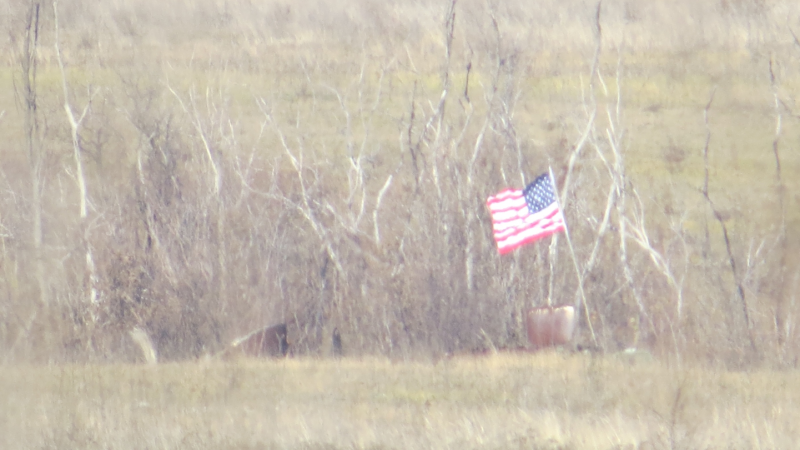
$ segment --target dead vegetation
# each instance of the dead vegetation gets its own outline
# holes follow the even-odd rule
[[[481,448],[634,448],[659,449],[794,448],[798,431],[798,379],[795,371],[726,372],[713,369],[681,368],[627,354],[600,356],[541,352],[535,355],[500,354],[486,357],[456,357],[433,364],[426,362],[393,363],[384,358],[249,360],[170,363],[153,366],[108,364],[104,365],[10,366],[0,367],[0,389],[6,419],[0,422],[0,444],[5,448],[232,448],[404,448],[408,449]]]
[[[354,1],[338,8],[309,0],[291,4],[202,1],[180,6],[140,0],[95,5],[34,0],[6,3],[0,102],[0,136],[4,140],[0,203],[0,287],[3,299],[0,354],[5,362],[140,361],[130,330],[144,330],[161,362],[218,354],[233,339],[271,323],[295,323],[297,354],[386,355],[394,359],[524,345],[526,310],[552,302],[576,306],[578,343],[610,352],[638,346],[664,358],[739,367],[762,364],[791,368],[797,363],[795,290],[798,284],[796,182],[797,95],[800,46],[794,35],[799,12],[793,2],[607,2],[589,7],[580,2],[546,2],[536,6],[472,1],[397,3]],[[501,258],[496,254],[483,201],[500,188],[522,185],[552,166],[570,232]]]
[[[794,448],[799,434],[798,389],[799,178],[800,4],[786,0],[540,2],[434,1],[264,2],[201,0],[191,2],[10,0],[0,5],[0,326],[0,448],[114,448]],[[552,167],[569,230],[500,258],[493,242],[485,199],[505,187],[520,187]],[[586,353],[505,354],[526,344],[529,308],[572,304],[577,324],[572,344]],[[278,359],[227,358],[232,341],[251,355],[292,356]],[[278,333],[267,324],[287,324]]]

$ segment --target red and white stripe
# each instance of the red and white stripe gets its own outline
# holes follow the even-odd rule
[[[534,241],[560,231],[564,230],[564,219],[556,201],[544,209],[533,214],[530,213],[522,190],[506,190],[496,195],[488,198],[487,203],[492,216],[494,235],[500,254],[505,254],[520,246]]]

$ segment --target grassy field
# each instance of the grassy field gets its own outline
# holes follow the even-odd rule
[[[642,355],[611,355],[603,357],[581,354],[544,353],[533,355],[498,354],[481,357],[463,356],[431,362],[394,362],[383,359],[290,359],[278,361],[194,362],[153,366],[107,365],[0,367],[0,396],[3,400],[0,440],[4,449],[43,448],[120,449],[178,448],[254,449],[259,448],[488,449],[669,449],[794,448],[800,433],[800,376],[794,371],[727,372],[701,368],[676,368]]]
[[[668,449],[795,448],[800,440],[800,297],[800,104],[800,6],[790,0],[604,1],[598,30],[595,4],[574,0],[526,2],[350,0],[340,7],[314,0],[291,2],[121,0],[100,5],[80,0],[58,4],[63,71],[56,59],[53,4],[43,1],[37,47],[36,108],[26,110],[21,82],[28,2],[0,3],[0,449],[58,448],[102,449],[199,448],[244,449]],[[563,238],[553,254],[544,245],[501,259],[496,255],[484,198],[553,167],[560,181],[592,114],[596,114],[577,162],[565,210],[586,282],[587,305],[605,355],[551,352],[426,359],[422,357],[524,345],[520,311],[548,300],[568,304],[578,298],[575,271]],[[253,329],[296,318],[289,337],[299,356],[282,360],[203,360]],[[76,156],[64,111],[63,80],[75,111],[88,111],[78,133],[87,183],[88,217],[79,217]],[[134,326],[151,336],[161,363],[145,366],[129,335]],[[326,360],[333,328],[342,332],[347,358]],[[609,231],[599,236],[608,191],[618,182]],[[630,227],[641,220],[651,249],[635,245]],[[619,138],[621,165],[611,169],[611,141]],[[36,208],[41,208],[41,243],[31,234]],[[670,283],[654,262],[654,251],[679,282]],[[591,345],[584,315],[577,342]],[[715,212],[701,193],[706,173]],[[600,249],[594,267],[586,266],[595,241]],[[39,128],[29,137],[24,124],[33,117]],[[629,346],[647,350],[636,354],[614,353]],[[447,29],[450,5],[455,25]]]

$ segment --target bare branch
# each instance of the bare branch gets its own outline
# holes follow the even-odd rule
[[[729,262],[737,293],[740,301],[751,348],[754,353],[758,353],[757,352],[748,306],[744,288],[739,274],[737,270],[736,262],[733,255],[727,227],[723,218],[716,207],[709,194],[708,183],[709,170],[708,155],[710,136],[710,129],[708,125],[708,112],[712,103],[715,89],[704,111],[704,120],[707,130],[707,139],[703,150],[704,164],[704,184],[702,189],[702,193],[708,204],[715,218],[721,226]],[[706,232],[708,236],[708,230]]]
[[[384,185],[377,195],[375,208],[373,211],[374,235],[375,242],[380,245],[380,238],[378,220],[378,213],[383,197],[388,190],[392,182],[393,176],[394,175],[390,175],[387,179]]]

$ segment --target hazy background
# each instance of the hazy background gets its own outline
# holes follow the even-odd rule
[[[219,1],[63,1],[0,1],[0,448],[463,449],[621,449],[796,448],[800,431],[798,316],[799,252],[798,122],[800,3],[786,0],[626,1],[510,1]],[[552,166],[574,249],[574,260],[564,233],[498,257],[484,200],[506,187],[522,187]],[[514,352],[525,345],[524,311],[548,303],[578,305],[581,323],[574,343],[588,352]],[[220,358],[233,339],[273,323],[288,323],[292,357],[283,359]],[[344,357],[332,358],[334,329],[339,329]],[[158,365],[150,364],[134,337],[158,354]]]
[[[797,364],[798,200],[797,111],[800,7],[793,1],[606,1],[600,11],[594,2],[391,1],[293,2],[122,0],[60,3],[44,2],[4,1],[0,7],[0,140],[0,357],[3,362],[134,362],[142,358],[127,332],[137,325],[149,334],[162,360],[184,360],[218,352],[236,337],[270,323],[290,322],[290,340],[296,354],[327,355],[333,328],[340,329],[346,354],[422,357],[524,345],[523,311],[547,303],[580,305],[581,323],[577,343],[611,352],[636,346],[661,357],[693,360],[729,367],[763,363],[793,367]],[[501,189],[522,186],[550,167],[555,171],[587,299],[581,304],[575,267],[564,235],[538,242],[501,258],[495,250],[485,198]]]

